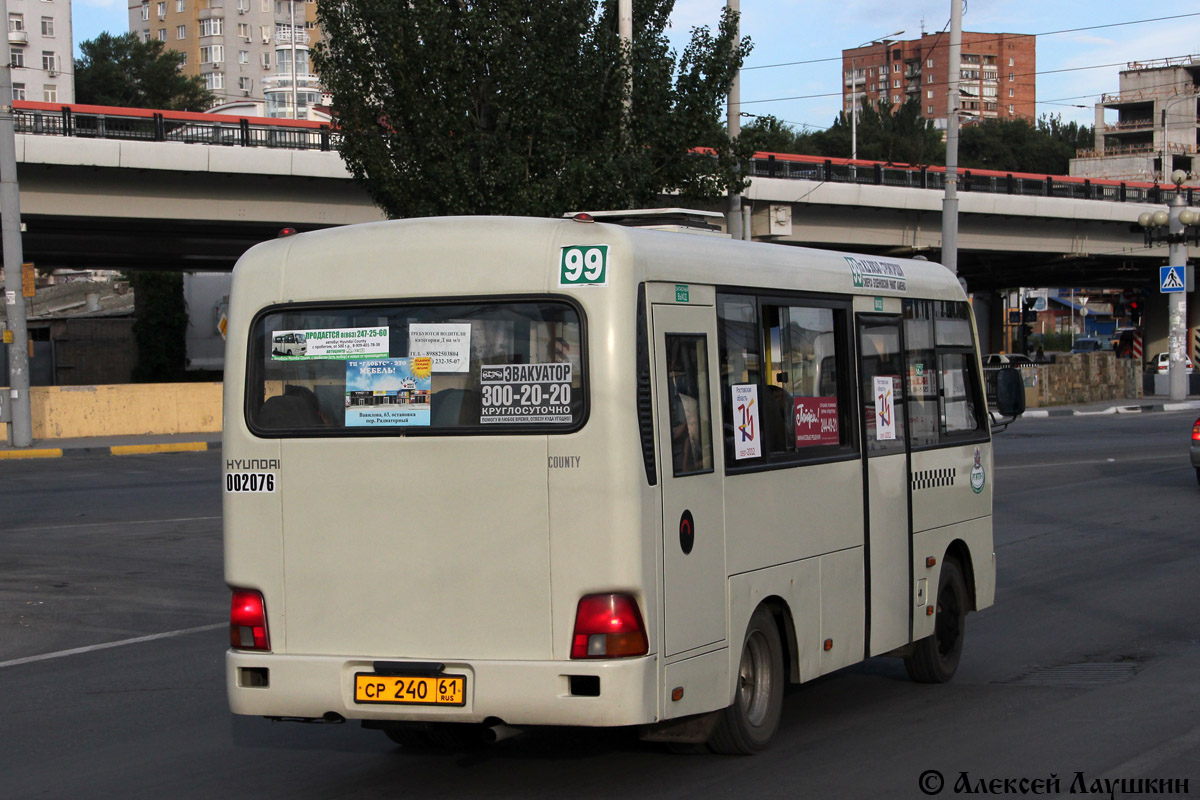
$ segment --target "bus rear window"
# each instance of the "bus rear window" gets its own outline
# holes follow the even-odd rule
[[[341,307],[276,307],[259,316],[253,327],[248,362],[246,414],[251,430],[262,436],[452,433],[564,432],[576,429],[585,421],[586,389],[581,315],[573,305],[559,301],[510,301],[427,305],[405,304]]]

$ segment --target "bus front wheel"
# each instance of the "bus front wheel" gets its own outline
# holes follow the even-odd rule
[[[955,560],[949,559],[944,562],[940,575],[936,600],[934,633],[914,643],[912,653],[904,658],[906,670],[911,679],[924,683],[946,683],[955,675],[961,657],[967,609],[967,592],[961,568]]]
[[[783,651],[778,629],[770,612],[764,607],[759,607],[751,618],[745,637],[739,667],[733,704],[722,711],[709,742],[709,748],[718,753],[750,755],[765,749],[776,730],[781,716],[784,687]]]

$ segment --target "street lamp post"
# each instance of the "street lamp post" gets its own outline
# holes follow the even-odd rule
[[[851,66],[852,134],[852,160],[857,160],[857,122],[859,103],[857,92],[856,55],[851,56]],[[903,34],[904,30],[899,31],[865,42],[857,46],[855,50],[874,44],[882,44],[886,45],[888,40]]]
[[[1200,214],[1186,207],[1181,187],[1187,176],[1183,170],[1175,170],[1170,176],[1177,189],[1169,203],[1167,211],[1143,212],[1138,221],[1144,230],[1145,245],[1149,247],[1164,240],[1169,244],[1168,263],[1177,281],[1184,281],[1178,291],[1170,291],[1165,282],[1161,289],[1170,294],[1168,302],[1168,339],[1169,361],[1168,373],[1169,397],[1171,401],[1183,401],[1188,393],[1188,380],[1186,372],[1187,322],[1186,282],[1187,242],[1190,232],[1193,239],[1200,237],[1200,229],[1193,227],[1200,223]]]

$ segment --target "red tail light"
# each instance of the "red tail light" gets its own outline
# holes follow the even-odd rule
[[[642,618],[635,600],[628,594],[613,594],[587,595],[579,601],[574,629],[571,659],[626,657],[645,655],[648,651],[648,640]]]
[[[244,650],[269,650],[270,646],[265,613],[265,603],[261,593],[253,590],[233,589],[230,617],[230,641],[233,648]]]
[[[1194,424],[1191,437],[1193,441],[1200,441],[1200,418],[1198,418]]]

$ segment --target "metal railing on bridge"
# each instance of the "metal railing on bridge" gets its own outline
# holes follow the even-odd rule
[[[178,142],[214,145],[336,151],[342,140],[335,126],[326,122],[72,104],[14,101],[15,128],[17,133],[85,138]],[[1193,205],[1193,189],[1158,184],[976,169],[959,169],[959,191],[1122,202],[1163,204],[1180,192]],[[945,167],[761,152],[754,155],[750,167],[750,176],[938,190],[944,189]]]
[[[1189,205],[1193,204],[1193,188],[1178,189],[1173,185],[1119,181],[1005,171],[960,168],[958,191],[1120,202],[1163,204],[1180,192]],[[759,152],[752,158],[751,177],[794,179],[833,183],[844,183],[942,190],[945,183],[945,167],[935,165],[918,165]]]
[[[198,144],[330,151],[337,149],[341,137],[330,124],[315,121],[233,116],[228,115],[72,104],[68,105],[27,101],[13,101],[15,133],[86,138],[152,141],[168,141]]]

